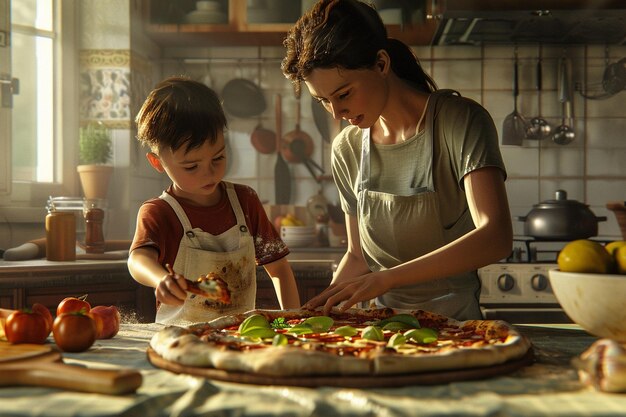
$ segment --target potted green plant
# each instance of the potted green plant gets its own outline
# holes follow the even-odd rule
[[[79,141],[79,164],[77,168],[85,198],[90,199],[105,199],[107,195],[109,183],[113,168],[112,166],[107,164],[110,160],[112,155],[112,142],[109,129],[100,122],[98,123],[92,123],[80,128]]]

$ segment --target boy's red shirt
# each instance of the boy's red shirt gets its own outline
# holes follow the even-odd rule
[[[137,225],[130,252],[137,248],[149,246],[155,248],[159,253],[158,262],[163,265],[167,263],[173,265],[183,233],[182,225],[172,208],[167,202],[159,198],[153,198],[143,203],[138,212]],[[251,187],[240,184],[234,184],[236,193],[243,211],[248,228],[254,240],[256,259],[257,265],[263,265],[277,260],[287,255],[289,250],[282,240],[267,216],[257,194]],[[215,235],[221,234],[236,224],[236,218],[226,193],[224,185],[222,184],[222,198],[217,205],[209,207],[202,207],[189,204],[173,196],[170,185],[167,192],[177,200],[185,212],[193,227]]]

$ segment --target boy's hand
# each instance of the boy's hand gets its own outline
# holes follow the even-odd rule
[[[186,290],[187,288],[187,280],[181,275],[174,272],[170,265],[166,265],[169,273],[165,274],[156,288],[155,293],[157,301],[158,301],[164,304],[175,305],[182,305],[187,296]]]

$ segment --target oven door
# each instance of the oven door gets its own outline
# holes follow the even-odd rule
[[[551,323],[572,323],[572,321],[559,305],[548,305],[544,304],[538,305],[530,305],[526,304],[520,305],[515,305],[507,304],[505,305],[482,305],[481,309],[484,319],[489,320],[503,320],[512,324],[523,324],[540,323],[544,324]]]

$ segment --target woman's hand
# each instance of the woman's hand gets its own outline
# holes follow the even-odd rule
[[[186,280],[183,275],[178,274],[168,265],[168,272],[163,277],[155,289],[156,300],[164,304],[173,305],[182,305],[184,302],[187,296],[186,290],[187,286]]]
[[[359,276],[349,278],[333,283],[321,293],[310,300],[302,307],[312,309],[324,305],[324,314],[329,314],[333,306],[343,303],[339,308],[340,311],[344,311],[353,306],[359,302],[371,300],[387,292],[391,287],[391,281],[384,278],[385,272],[374,272]]]

